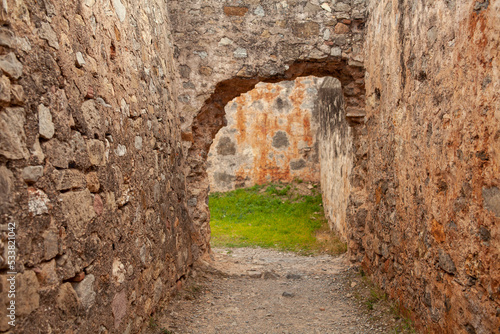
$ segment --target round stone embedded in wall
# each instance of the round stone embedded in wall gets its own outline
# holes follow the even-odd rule
[[[272,145],[274,148],[281,149],[287,148],[290,144],[289,142],[287,133],[283,131],[277,131],[273,138]]]
[[[217,146],[217,153],[224,156],[231,155],[235,155],[236,153],[236,147],[229,137],[222,137]]]

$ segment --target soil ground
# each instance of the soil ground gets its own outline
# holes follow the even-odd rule
[[[347,262],[344,256],[334,257],[327,255],[307,256],[267,249],[255,248],[238,248],[234,249],[213,249],[212,261],[199,263],[194,270],[182,289],[163,312],[150,321],[149,333],[186,334],[190,333],[209,334],[216,333],[225,334],[250,333],[254,334],[275,333],[306,334],[323,333],[407,333],[411,331],[406,321],[391,310],[391,303],[351,266]]]

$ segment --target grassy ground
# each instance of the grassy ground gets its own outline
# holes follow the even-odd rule
[[[209,203],[211,214],[212,246],[219,247],[247,247],[258,246],[266,248],[274,248],[302,253],[309,253],[326,252],[332,254],[338,254],[344,252],[346,247],[337,237],[330,232],[323,211],[321,197],[316,186],[308,186],[299,182],[288,185],[278,184],[260,186],[223,193],[210,194]]]

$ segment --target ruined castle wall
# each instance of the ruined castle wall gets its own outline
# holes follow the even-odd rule
[[[465,333],[493,333],[499,331],[500,281],[500,179],[499,175],[500,154],[500,1],[435,1],[431,2],[378,0],[370,2],[366,41],[366,75],[368,154],[366,200],[358,203],[357,227],[351,229],[350,249],[386,290],[412,312],[413,316],[427,332]]]
[[[366,14],[366,0],[324,1],[313,0],[309,1],[283,0],[264,1],[250,0],[240,1],[172,0],[170,9],[175,45],[175,58],[179,65],[179,80],[182,84],[179,97],[182,116],[182,138],[187,154],[188,167],[186,171],[189,196],[189,212],[199,233],[200,247],[206,251],[210,239],[209,212],[207,204],[209,184],[206,161],[210,147],[216,134],[224,125],[225,105],[236,97],[253,89],[257,83],[287,81],[303,76],[313,75],[318,77],[333,76],[341,80],[347,113],[360,114],[364,112],[364,90],[363,45]]]
[[[196,248],[191,247],[191,224],[185,205],[184,157],[180,142],[180,118],[177,110],[178,96],[167,2],[156,0],[146,2],[113,0],[57,1],[7,0],[0,4],[0,226],[1,231],[0,262],[0,331],[8,330],[7,306],[11,299],[7,297],[9,271],[16,271],[16,325],[13,331],[19,333],[137,333],[151,314],[176,286],[196,256]],[[8,267],[7,231],[15,225],[17,257],[15,267]]]
[[[339,80],[331,77],[326,77],[319,89],[316,104],[316,114],[319,127],[317,136],[319,151],[321,175],[321,187],[324,210],[331,229],[336,231],[343,240],[347,240],[347,226],[346,219],[347,207],[351,188],[350,179],[353,162],[353,131],[346,117],[343,94]]]
[[[227,125],[216,135],[208,156],[208,174],[211,191],[227,191],[269,182],[290,182],[296,179],[319,182],[319,162],[316,135],[319,124],[314,116],[314,106],[317,95],[318,77],[302,77],[292,81],[284,81],[276,84],[260,83],[252,90],[236,98],[225,106]]]

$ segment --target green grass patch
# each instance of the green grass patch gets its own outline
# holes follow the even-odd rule
[[[325,241],[317,238],[318,233],[325,233],[327,225],[323,212],[321,196],[316,192],[310,195],[298,195],[293,185],[272,184],[265,186],[255,186],[251,188],[237,190],[225,193],[215,193],[210,195],[209,204],[211,215],[212,245],[216,247],[255,247],[272,248],[303,253],[324,252],[339,254],[345,251],[345,245],[333,235]]]

